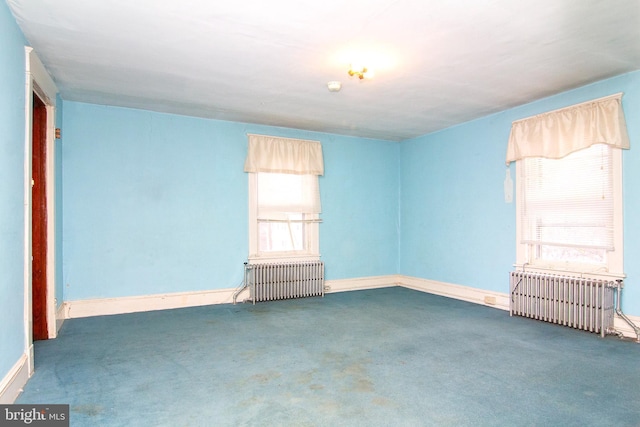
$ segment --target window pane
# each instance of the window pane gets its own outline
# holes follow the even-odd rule
[[[273,173],[258,173],[258,211],[260,217],[270,216],[274,213],[289,212],[320,213],[321,209],[317,176],[311,175],[297,175]]]
[[[608,145],[598,144],[560,159],[529,158],[523,160],[521,182],[522,188],[520,225],[523,243],[531,245],[534,259],[553,261],[599,264],[606,264],[606,251],[614,250],[613,239],[614,224],[613,219],[614,206],[613,195],[612,152]]]
[[[298,222],[264,222],[258,221],[259,245],[259,252],[280,252],[301,251],[305,249],[304,230],[305,224]],[[288,218],[292,220],[299,220],[303,219],[303,214],[287,214]]]
[[[271,173],[254,173],[250,182],[250,216],[251,224],[250,244],[251,256],[270,258],[297,256],[318,256],[318,226],[320,210],[319,186],[318,177],[314,175],[298,175]]]
[[[574,263],[594,265],[602,265],[607,263],[606,253],[605,249],[583,248],[567,247],[543,245],[539,245],[539,251],[537,259],[544,261],[556,263]]]

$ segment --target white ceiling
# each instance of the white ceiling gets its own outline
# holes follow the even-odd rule
[[[219,119],[264,124],[399,141],[424,134],[612,76],[640,69],[640,0],[322,0],[6,0],[25,35],[57,83],[62,99],[138,108]],[[358,61],[357,55],[371,56],[364,64],[375,71],[374,79],[361,81],[346,74],[351,62]],[[341,92],[328,92],[327,81],[342,81]]]

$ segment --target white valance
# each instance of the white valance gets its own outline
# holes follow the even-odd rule
[[[321,142],[250,134],[249,139],[248,151],[244,168],[244,172],[262,172],[296,174],[323,175],[324,169]]]
[[[507,151],[506,164],[528,157],[562,158],[571,153],[601,143],[624,149],[629,149],[629,142],[624,115],[621,102],[622,93],[537,115],[513,122]]]

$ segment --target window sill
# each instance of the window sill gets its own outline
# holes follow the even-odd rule
[[[272,255],[261,255],[263,256],[253,255],[248,257],[249,264],[268,263],[291,262],[305,262],[320,261],[320,255],[304,255],[300,254],[278,255],[274,254]]]
[[[621,280],[626,278],[626,274],[620,273],[591,270],[593,271],[575,269],[575,270],[564,268],[549,266],[543,266],[528,264],[513,264],[513,267],[518,270],[537,273],[542,273],[574,276],[594,278]]]

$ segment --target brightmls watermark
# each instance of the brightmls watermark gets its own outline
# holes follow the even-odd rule
[[[11,405],[0,405],[0,427],[30,426],[41,427],[69,427],[69,404],[38,405],[20,404],[13,404]]]

